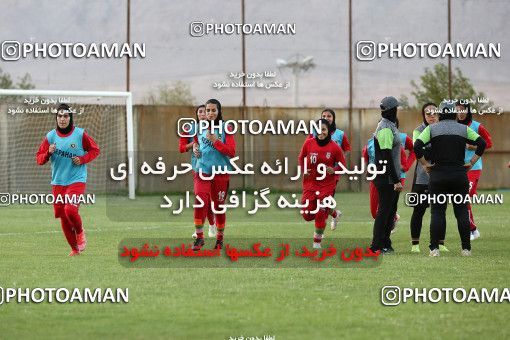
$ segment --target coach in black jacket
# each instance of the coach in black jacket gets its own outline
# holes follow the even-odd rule
[[[448,201],[452,201],[462,245],[461,255],[470,256],[471,252],[468,209],[464,199],[468,196],[469,186],[467,172],[483,153],[486,145],[485,141],[471,128],[455,121],[456,115],[454,102],[444,100],[439,107],[439,122],[426,127],[415,141],[414,150],[418,160],[430,175],[429,187],[431,208],[431,229],[430,256],[439,256],[439,238],[444,234],[446,227],[446,219],[445,214]],[[466,143],[478,146],[475,153],[469,163],[464,164],[465,147]],[[423,146],[429,143],[431,144],[431,165],[423,156]]]

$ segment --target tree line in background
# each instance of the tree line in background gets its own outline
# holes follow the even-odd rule
[[[425,68],[424,73],[420,78],[420,84],[417,84],[413,79],[410,83],[412,88],[411,94],[417,104],[410,106],[409,99],[406,95],[401,95],[399,100],[402,104],[403,108],[410,109],[421,109],[421,105],[430,102],[438,104],[445,99],[469,99],[486,98],[485,93],[476,91],[468,78],[464,76],[461,70],[457,67],[452,74],[452,98],[449,98],[448,83],[448,67],[444,64],[436,64],[432,69]],[[478,103],[474,105],[478,110],[487,108],[494,105],[492,101],[484,103]]]
[[[0,68],[0,88],[3,89],[27,89],[25,90],[34,89],[36,85],[32,83],[32,80],[30,74],[26,73],[25,74],[25,75],[20,78],[17,79],[19,80],[15,83],[9,73],[5,72]]]

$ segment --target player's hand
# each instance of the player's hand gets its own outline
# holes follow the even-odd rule
[[[326,172],[329,174],[334,174],[335,172],[334,168],[330,167],[326,167]]]
[[[49,154],[51,155],[55,152],[56,148],[56,143],[54,143],[50,145],[48,151]]]
[[[426,173],[429,174],[430,174],[431,171],[435,164],[431,164],[427,162],[424,166],[423,164],[423,167]]]
[[[401,182],[397,182],[399,183],[395,183],[394,186],[394,191],[401,192],[403,190],[403,186],[402,186]]]
[[[212,134],[208,132],[206,138],[207,136],[207,139],[213,143],[217,140],[218,140],[218,137],[214,134]]]
[[[81,162],[78,156],[73,156],[75,157],[72,157],[73,164],[78,165],[82,164],[81,163]]]
[[[473,165],[471,162],[466,163],[464,164],[464,168],[468,171],[470,170]]]
[[[466,144],[466,149],[471,150],[476,150],[477,148],[477,146],[476,145]]]
[[[201,152],[199,151],[199,147],[198,143],[195,143],[194,141],[193,146],[193,155],[194,153],[195,157],[200,158],[201,156]]]

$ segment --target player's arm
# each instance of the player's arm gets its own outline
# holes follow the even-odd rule
[[[221,153],[231,158],[235,156],[236,150],[236,145],[235,141],[234,136],[233,134],[226,134],[225,139],[225,143],[218,139],[213,143],[214,148],[215,148]]]
[[[199,141],[197,136],[196,134],[193,138],[192,148],[194,156],[198,158],[202,157],[201,156],[200,147]]]
[[[490,135],[483,125],[478,126],[478,134],[483,138],[486,143],[486,149],[491,148],[492,146],[492,139]],[[476,150],[477,146],[475,142],[471,140],[468,139],[466,143],[466,148],[469,150]]]
[[[301,174],[302,172],[302,175],[308,175],[304,173],[303,172],[305,164],[305,157],[307,157],[308,153],[308,148],[309,142],[307,142],[311,139],[306,139],[302,146],[301,150],[298,156],[298,164],[300,171]],[[311,169],[307,169],[308,174],[310,170]]]
[[[485,141],[481,136],[468,126],[467,127],[467,140],[477,146],[476,147],[475,153],[468,164],[464,165],[467,167],[474,165],[483,154],[486,147],[486,143]]]
[[[424,168],[427,173],[430,173],[431,169],[433,166],[433,164],[430,164],[424,157],[424,146],[429,143],[430,143],[431,137],[430,130],[430,126],[427,126],[418,136],[414,144],[414,150],[416,157],[421,164]]]
[[[368,149],[367,145],[365,145],[362,150],[362,156],[367,164],[369,163]]]
[[[483,125],[480,125],[478,129],[478,133],[483,140],[485,141],[486,145],[485,149],[488,149],[492,147],[492,140],[491,136],[487,130]]]
[[[345,167],[346,162],[344,153],[340,147],[339,146],[335,153],[335,158],[334,158],[336,166],[333,169],[334,171],[338,171],[342,169],[342,167],[340,167],[340,163],[341,164]]]
[[[413,130],[413,139],[412,137],[413,145],[413,151],[414,149],[414,144],[419,136],[420,134],[421,133],[417,130]]]
[[[342,147],[343,152],[347,153],[347,152],[351,151],[351,146],[349,141],[345,133],[344,134],[342,140],[342,144],[341,149]]]
[[[393,161],[392,153],[393,141],[393,134],[390,128],[383,128],[377,132],[376,138],[379,144],[380,152],[381,150],[382,159],[387,161],[386,167],[389,171],[389,175],[391,180],[394,184],[400,183],[400,169],[395,169]]]
[[[54,145],[51,149],[50,151],[50,145],[46,137],[45,137],[41,143],[38,150],[36,154],[36,161],[38,165],[43,165],[48,162],[51,156],[51,155],[54,151]]]
[[[401,171],[403,172],[407,172],[408,169],[406,169],[407,161],[407,156],[404,148],[402,146],[400,150]]]
[[[403,168],[404,172],[407,172],[411,167],[415,161],[416,160],[416,156],[414,152],[413,141],[409,136],[406,136],[405,145],[405,149],[408,150],[407,160],[404,164]]]
[[[179,151],[180,153],[184,153],[187,152],[193,148],[193,141],[192,141],[188,143],[189,139],[188,137],[180,137],[179,140]]]
[[[417,130],[414,130],[413,133],[413,140],[412,138],[413,144],[413,152],[415,156],[415,159],[419,159],[418,158],[415,151],[416,144],[415,144],[418,137],[420,136],[421,132]],[[431,159],[432,157],[430,148],[422,148],[423,156],[424,157],[427,159]]]
[[[421,158],[422,159],[424,155],[424,151],[423,149],[426,144],[430,143],[431,138],[430,131],[430,126],[427,126],[420,134],[416,129],[413,133],[413,137],[414,143],[413,149],[417,159],[421,162]]]
[[[298,156],[298,165],[301,167],[305,166],[304,165],[304,158],[306,157],[307,153],[307,140],[309,139],[306,139],[302,146],[302,147]]]
[[[80,162],[79,164],[86,164],[90,162],[96,158],[100,153],[100,150],[98,146],[94,140],[85,132],[83,134],[82,142],[83,148],[86,152],[86,154],[82,156],[78,156],[77,158],[78,158]]]

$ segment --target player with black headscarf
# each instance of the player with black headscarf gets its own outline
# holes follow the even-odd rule
[[[383,99],[380,105],[382,118],[379,122],[374,133],[375,164],[380,172],[385,166],[385,173],[377,175],[374,181],[379,199],[379,205],[374,223],[373,232],[373,238],[371,247],[372,251],[380,251],[385,254],[394,252],[391,242],[390,235],[394,217],[397,210],[397,206],[399,195],[403,188],[400,179],[400,174],[401,164],[400,160],[401,144],[399,132],[396,126],[397,110],[399,103],[396,98],[390,96]]]
[[[61,226],[68,243],[72,250],[69,256],[75,256],[84,251],[87,243],[81,217],[79,213],[79,197],[84,195],[87,181],[87,164],[96,158],[100,152],[99,148],[94,140],[89,136],[85,130],[74,125],[72,109],[66,104],[60,104],[56,113],[56,128],[48,132],[40,145],[36,155],[37,164],[43,165],[51,161],[51,181],[54,200],[54,216],[61,219]]]
[[[345,167],[345,159],[341,148],[330,138],[334,132],[331,124],[325,119],[320,119],[321,131],[316,137],[306,139],[301,149],[298,159],[298,163],[301,168],[306,166],[307,172],[303,177],[303,183],[302,204],[305,205],[302,211],[302,215],[305,221],[315,221],[315,228],[313,242],[313,248],[321,248],[321,244],[328,215],[332,209],[324,207],[317,209],[318,203],[329,197],[333,197],[336,186],[337,178],[334,171],[341,170],[340,163]],[[320,170],[322,166],[326,172],[326,174],[322,174]],[[323,175],[326,176],[319,180],[317,178]]]

